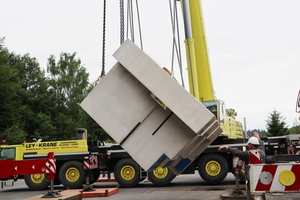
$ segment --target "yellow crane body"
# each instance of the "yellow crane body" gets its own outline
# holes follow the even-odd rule
[[[199,0],[190,0],[190,14],[192,33],[194,41],[195,54],[196,58],[195,57],[196,63],[196,70],[194,74],[197,76],[197,82],[193,82],[198,86],[199,101],[204,100],[211,100],[215,99],[214,91],[212,82],[209,62],[205,34],[203,20],[202,18],[201,5]]]
[[[192,38],[185,39],[188,70],[189,84],[190,93],[197,99],[203,103],[217,118],[223,131],[224,132],[220,135],[227,136],[230,138],[243,138],[242,127],[242,123],[235,120],[236,113],[234,109],[225,109],[225,104],[223,101],[216,99],[215,93],[213,87],[212,78],[210,69],[206,39],[203,20],[201,4],[200,0],[189,0],[190,23],[192,35]]]

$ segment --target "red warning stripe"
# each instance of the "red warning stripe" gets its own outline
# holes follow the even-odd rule
[[[298,190],[299,192],[300,188],[300,165],[293,165],[291,169],[291,170],[295,175],[296,179],[294,184],[290,186],[286,186],[285,189],[285,191],[296,191]]]
[[[261,173],[264,172],[269,172],[272,176],[272,180],[269,184],[263,183],[262,184],[261,179],[259,179],[255,189],[255,191],[270,191],[270,189],[274,180],[274,177],[278,166],[276,165],[264,165],[261,171]],[[264,177],[259,177],[262,178]]]
[[[286,164],[284,165],[263,165],[260,171],[261,172],[254,172],[259,174],[256,186],[254,191],[272,191],[280,192],[288,191],[286,192],[296,191],[300,191],[300,165],[298,164],[291,164],[289,168]],[[292,171],[295,176],[295,182],[290,181],[292,185],[290,186],[282,185],[285,183],[281,183],[280,177],[281,172],[286,171],[284,170]],[[281,177],[282,178],[284,179],[284,177]]]
[[[47,163],[46,161],[46,165],[47,171],[45,172],[52,173],[56,173],[56,159],[49,159]]]
[[[258,164],[262,163],[260,161],[260,153],[256,150],[250,150],[249,153],[249,164]]]
[[[237,159],[236,165],[233,167],[237,169],[242,169],[244,164],[244,161],[239,158],[235,156],[234,155],[235,162]]]
[[[90,168],[89,161],[84,161],[84,169],[89,169]]]

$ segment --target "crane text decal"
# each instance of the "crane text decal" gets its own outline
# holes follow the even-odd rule
[[[26,148],[34,148],[49,147],[55,147],[57,146],[57,142],[47,142],[45,143],[32,143],[26,144]]]
[[[47,142],[35,143],[31,143],[25,144],[26,150],[33,150],[50,149],[57,149],[74,148],[78,148],[79,146],[78,142],[76,141],[69,141],[65,142]]]

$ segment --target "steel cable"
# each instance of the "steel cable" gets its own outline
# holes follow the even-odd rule
[[[105,42],[106,26],[106,0],[104,0],[103,11],[103,34],[102,49],[102,68],[101,77],[105,76]]]

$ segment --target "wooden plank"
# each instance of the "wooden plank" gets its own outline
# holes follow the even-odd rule
[[[94,191],[85,192],[81,192],[82,190],[83,189],[67,190],[63,191],[62,194],[77,193],[81,193],[82,197],[83,198],[100,197],[106,197],[116,193],[120,190],[119,189],[118,187],[114,188],[93,188]]]
[[[37,196],[26,199],[24,200],[82,200],[82,196],[81,193],[78,192],[74,193],[64,193],[64,191],[60,193],[63,195],[61,197],[53,198],[43,198],[41,197],[45,195],[44,194],[42,195]]]
[[[109,178],[100,178],[95,182],[116,182],[115,178],[107,179]]]

